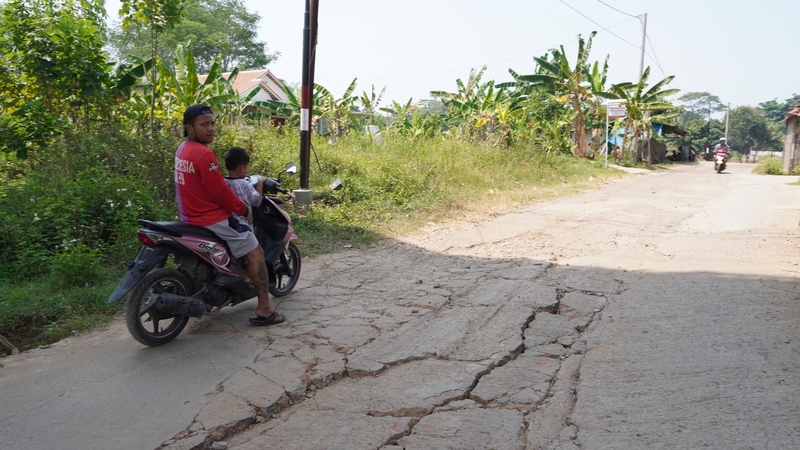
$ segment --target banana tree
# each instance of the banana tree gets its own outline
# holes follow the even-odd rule
[[[587,119],[587,127],[592,129],[594,148],[599,148],[603,143],[602,139],[605,134],[604,130],[606,122],[605,111],[601,94],[607,91],[606,86],[609,56],[607,56],[601,71],[597,60],[592,66],[591,71],[587,70],[586,76],[589,84],[588,87],[592,95],[589,105],[585,112],[585,116]]]
[[[341,98],[336,99],[334,95],[324,87],[317,85],[314,92],[319,95],[321,115],[328,121],[329,127],[329,137],[331,143],[335,142],[340,136],[346,133],[350,113],[354,104],[358,97],[352,95],[357,85],[357,77],[349,84]]]
[[[391,124],[391,128],[399,131],[400,134],[404,135],[408,134],[408,130],[412,128],[411,120],[414,112],[418,104],[413,102],[413,99],[409,99],[404,105],[392,100],[392,107],[380,108],[380,110],[395,116],[395,120]]]
[[[494,82],[481,83],[481,79],[486,68],[484,65],[479,71],[472,69],[465,84],[460,78],[456,80],[458,90],[452,93],[444,91],[430,91],[432,96],[441,98],[448,111],[448,122],[461,125],[461,135],[473,135],[484,123],[478,125],[485,116],[488,106],[485,101],[488,95],[494,97]]]
[[[299,86],[293,89],[288,86],[284,85],[284,91],[287,96],[287,102],[283,102],[275,100],[256,101],[251,103],[254,106],[268,110],[269,112],[257,111],[246,114],[247,117],[262,119],[270,119],[279,116],[285,117],[287,123],[299,127],[301,111],[300,92]],[[320,85],[316,84],[312,94],[312,109],[311,114],[312,126],[315,126],[322,114],[322,107],[324,102],[320,93],[321,90],[328,91]]]
[[[165,105],[163,112],[165,119],[179,123],[185,109],[194,104],[202,103],[220,110],[228,100],[237,99],[238,95],[231,88],[227,88],[231,83],[223,78],[219,57],[212,63],[211,68],[204,82],[200,83],[197,75],[194,57],[187,45],[178,45],[176,49],[176,55],[174,59],[174,69],[163,62],[159,60],[159,80],[156,86],[156,92],[161,95],[161,104]]]
[[[224,93],[227,94],[227,100],[218,104],[220,112],[220,117],[222,121],[229,121],[231,124],[236,123],[242,118],[245,108],[251,105],[252,99],[258,94],[261,89],[258,85],[244,97],[240,97],[239,93],[235,91],[233,87],[239,73],[239,68],[235,67],[231,72],[227,78],[221,77],[221,87]]]
[[[649,139],[653,122],[671,125],[676,125],[672,119],[679,116],[680,110],[670,102],[663,100],[667,96],[672,95],[680,91],[679,89],[661,89],[673,80],[674,76],[666,77],[648,89],[647,81],[650,73],[650,67],[647,67],[643,73],[641,81],[637,83],[628,82],[612,85],[609,93],[598,93],[598,96],[609,99],[624,100],[626,109],[625,130],[623,136],[623,149],[627,147],[633,139],[638,139],[644,133]],[[635,149],[629,149],[634,155]]]
[[[532,132],[532,138],[539,148],[545,150],[547,154],[554,153],[574,153],[574,143],[570,136],[569,126],[575,119],[577,113],[570,108],[560,108],[555,115],[551,113],[544,114],[546,111],[529,111],[528,127]],[[550,94],[543,94],[546,96],[553,96]]]
[[[513,133],[519,126],[524,124],[526,113],[526,107],[515,106],[511,101],[504,101],[495,105],[495,117],[498,128],[499,136],[495,145],[502,143],[507,147],[511,145]]]
[[[386,90],[386,85],[382,88],[379,94],[375,94],[375,87],[373,84],[371,94],[367,94],[365,90],[358,99],[364,109],[370,116],[370,124],[375,125],[375,116],[378,112],[380,103]]]
[[[573,121],[569,124],[575,146],[575,155],[580,156],[586,156],[586,129],[584,103],[592,99],[593,91],[588,81],[589,75],[588,60],[593,38],[597,32],[592,32],[587,42],[579,36],[578,41],[578,53],[576,63],[571,66],[563,46],[558,50],[554,49],[550,50],[551,61],[547,55],[534,58],[538,66],[537,73],[529,75],[515,75],[515,81],[514,85],[522,94],[529,94],[536,91],[545,91],[559,96],[559,100],[570,106],[575,114]]]

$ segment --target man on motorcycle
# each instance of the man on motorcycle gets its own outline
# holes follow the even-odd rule
[[[269,279],[264,253],[255,236],[251,227],[237,219],[233,214],[245,217],[252,223],[252,212],[249,206],[242,202],[227,185],[221,173],[217,158],[207,145],[214,141],[216,132],[216,123],[212,110],[205,105],[195,104],[186,109],[184,113],[184,136],[188,138],[178,147],[175,157],[175,180],[177,200],[181,221],[194,225],[208,228],[227,243],[234,257],[246,256],[248,261],[247,274],[251,277],[257,292],[258,304],[255,311],[256,317],[249,320],[254,325],[270,325],[283,322],[286,318],[274,310],[269,300]]]
[[[721,142],[715,146],[714,153],[723,155],[725,164],[727,163],[731,152],[730,147],[726,144],[726,140],[723,136],[719,141]]]

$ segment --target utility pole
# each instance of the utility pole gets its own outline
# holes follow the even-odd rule
[[[641,21],[642,23],[642,27],[641,50],[639,67],[638,76],[638,80],[641,81],[643,73],[644,67],[645,49],[646,35],[647,17],[647,13],[643,13]]]
[[[646,39],[646,35],[647,13],[643,13],[641,17],[642,27],[641,50],[639,68],[637,76],[638,81],[641,82],[644,68],[645,45]],[[631,158],[632,162],[636,163],[636,155],[638,152],[638,137],[634,137],[632,141],[632,145]]]
[[[314,83],[315,54],[317,41],[317,28],[318,6],[319,0],[306,0],[306,8],[303,32],[303,56],[301,100],[300,137],[300,189],[294,191],[296,202],[301,205],[311,205],[313,197],[309,184],[311,133],[311,121],[313,113],[313,107],[312,103]]]
[[[724,134],[726,142],[729,146],[728,133],[729,128],[730,110],[730,103],[728,103],[726,114],[725,134]]]

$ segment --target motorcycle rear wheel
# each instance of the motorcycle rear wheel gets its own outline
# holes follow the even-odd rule
[[[183,296],[191,295],[189,282],[185,276],[176,270],[164,268],[149,272],[131,292],[126,307],[126,322],[129,332],[138,342],[153,347],[165,344],[176,338],[188,323],[189,316],[179,316],[162,312],[156,308],[155,301],[158,294],[167,293]]]
[[[276,285],[270,287],[270,292],[273,296],[278,297],[284,296],[289,294],[295,286],[299,278],[301,267],[301,259],[299,250],[293,242],[289,242],[288,247],[281,252],[276,259],[273,266],[275,271]]]

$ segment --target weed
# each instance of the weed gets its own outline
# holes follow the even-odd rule
[[[769,157],[762,158],[753,170],[753,173],[761,174],[774,175],[784,175],[783,168],[783,163],[782,158],[773,156],[767,156]]]

